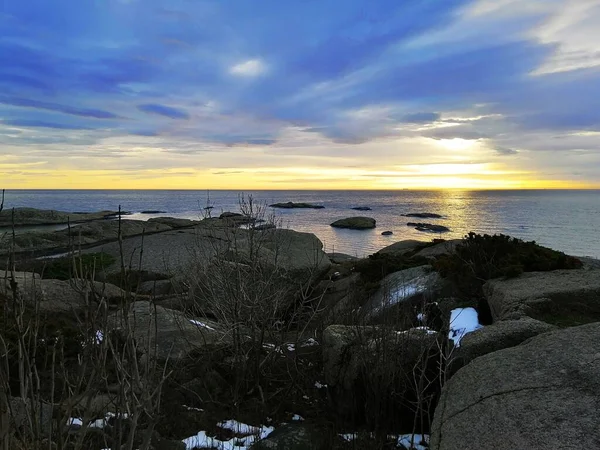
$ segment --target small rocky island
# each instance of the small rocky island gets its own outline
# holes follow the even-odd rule
[[[0,374],[10,380],[0,395],[7,449],[59,448],[62,443],[81,443],[81,449],[100,450],[131,442],[130,448],[188,450],[208,448],[286,449],[374,449],[437,450],[526,449],[530,450],[596,448],[600,439],[598,395],[600,324],[600,261],[576,257],[508,236],[470,234],[461,240],[399,241],[365,258],[323,251],[323,243],[313,234],[269,227],[270,223],[237,211],[195,222],[167,217],[136,221],[103,212],[88,216],[97,218],[67,229],[18,232],[15,236],[0,233],[0,319],[4,349]],[[69,218],[78,215],[30,211],[19,220],[22,226]],[[346,224],[376,225],[372,218],[348,218]]]
[[[322,209],[326,207],[310,203],[298,202],[284,202],[282,203],[277,203],[268,205],[273,208],[288,209]]]
[[[358,230],[371,229],[376,227],[376,220],[372,218],[368,217],[356,216],[358,217],[351,217],[343,219],[340,219],[330,224],[331,227],[337,228],[341,228]]]
[[[437,224],[423,223],[408,222],[406,226],[414,227],[417,231],[441,233],[451,231],[448,227],[441,225]]]
[[[441,218],[444,217],[440,215],[435,213],[424,213],[420,212],[416,213],[412,212],[414,213],[409,213],[402,215],[406,217],[423,218]]]

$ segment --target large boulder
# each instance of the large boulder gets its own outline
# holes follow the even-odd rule
[[[447,240],[427,247],[417,252],[415,256],[419,257],[423,257],[429,259],[434,259],[440,256],[450,254],[455,252],[456,246],[464,241],[461,239],[454,239],[452,240]]]
[[[436,410],[431,433],[431,450],[475,450],[486,449],[509,450],[519,449],[538,450],[554,449],[569,450],[599,448],[600,444],[600,376],[600,357],[597,344],[600,340],[600,322],[541,334],[516,347],[502,350],[477,358],[457,372],[444,387]]]
[[[544,321],[560,325],[578,325],[595,321],[600,321],[600,272],[592,270],[559,270],[548,272],[531,272],[512,279],[497,279],[487,282],[483,288],[494,320],[500,320],[508,318],[516,318],[526,315]]]
[[[421,301],[434,298],[443,291],[445,283],[438,273],[432,270],[431,266],[426,265],[407,269],[389,274],[382,280],[380,288],[373,294],[364,306],[362,312],[365,319],[377,321],[382,318],[391,318],[393,310],[405,304],[411,305],[416,301]]]
[[[224,256],[233,261],[254,265],[258,263],[303,282],[309,279],[315,279],[331,268],[331,262],[323,250],[323,243],[313,233],[304,233],[286,229],[272,229],[274,230],[254,231],[239,230],[242,232],[230,245]]]
[[[361,230],[364,229],[371,229],[376,227],[376,220],[372,218],[368,217],[362,217],[353,217],[337,220],[330,224],[333,228],[341,228]]]
[[[135,339],[139,350],[152,359],[178,361],[188,357],[192,352],[204,349],[217,349],[228,344],[227,335],[217,323],[206,319],[189,319],[181,312],[154,305],[147,301],[136,301],[131,304],[126,315],[122,310],[115,313],[108,318],[107,325],[107,331],[118,331],[122,336],[130,332]]]
[[[340,414],[350,416],[373,413],[372,407],[379,408],[382,402],[387,402],[390,408],[400,411],[407,407],[409,402],[415,398],[416,391],[413,381],[426,372],[428,377],[435,376],[430,370],[438,362],[440,345],[438,333],[423,328],[398,331],[382,327],[332,325],[324,330],[322,339],[324,372],[324,378],[335,407]],[[428,393],[420,392],[424,397]]]
[[[466,334],[461,338],[460,345],[455,351],[452,367],[456,370],[478,357],[497,351],[519,345],[528,339],[543,333],[555,330],[557,327],[528,317],[524,317],[520,319],[514,320],[499,321]]]
[[[33,307],[38,307],[41,313],[57,313],[82,311],[89,307],[90,302],[95,303],[105,300],[110,303],[115,302],[123,298],[125,292],[112,284],[82,279],[72,279],[68,281],[49,279],[39,279],[32,274],[30,277],[17,278],[17,291],[26,305]],[[0,293],[12,298],[13,294],[10,279],[4,277],[0,282]]]
[[[426,244],[426,242],[417,240],[402,240],[381,249],[377,253],[381,254],[385,254],[402,255],[406,253],[410,252],[414,250],[418,247],[422,245]]]

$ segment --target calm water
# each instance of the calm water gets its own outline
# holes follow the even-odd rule
[[[269,204],[282,201],[309,202],[326,206],[320,210],[274,210],[285,226],[300,231],[314,232],[324,243],[326,250],[363,256],[399,240],[406,239],[428,240],[438,235],[419,232],[405,225],[409,221],[420,221],[447,225],[452,231],[443,235],[447,238],[461,237],[470,231],[507,234],[539,243],[575,255],[600,257],[600,191],[570,191],[541,190],[537,191],[270,191],[244,192],[260,202]],[[138,214],[143,210],[159,210],[170,216],[196,219],[201,216],[202,208],[207,205],[207,191],[47,191],[7,191],[5,207],[29,207],[70,211],[116,210],[120,204],[124,210],[134,212],[133,219],[145,219],[155,216]],[[362,231],[334,229],[328,225],[335,220],[355,215],[365,215],[377,219],[377,229]],[[210,191],[210,204],[214,205],[213,216],[223,211],[239,211],[239,191]],[[432,212],[444,215],[444,219],[414,219],[401,216],[410,212]],[[370,206],[372,211],[361,212],[350,210],[355,206]],[[393,230],[394,236],[381,236],[381,231]]]

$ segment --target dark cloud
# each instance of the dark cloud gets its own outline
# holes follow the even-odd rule
[[[9,105],[33,108],[59,112],[66,114],[99,119],[115,119],[119,116],[110,112],[97,109],[91,109],[81,108],[53,103],[16,97],[0,96],[0,103]]]
[[[138,110],[151,114],[156,114],[167,117],[173,119],[189,119],[190,117],[186,111],[179,109],[163,105],[157,104],[144,104],[142,105],[138,105]]]

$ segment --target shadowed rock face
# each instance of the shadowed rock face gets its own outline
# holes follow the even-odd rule
[[[557,270],[548,272],[532,272],[523,274],[517,278],[505,280],[501,279],[492,280],[486,283],[483,288],[494,320],[520,317],[526,315],[542,320],[557,324],[572,317],[573,323],[564,323],[568,325],[585,323],[593,321],[600,321],[600,271],[594,270]]]
[[[435,412],[431,441],[431,450],[471,450],[490,449],[505,450],[526,449],[530,450],[598,448],[600,440],[600,400],[598,396],[600,389],[600,356],[597,349],[600,338],[600,322],[587,325],[541,334],[516,347],[502,350],[477,358],[457,372],[445,386]]]
[[[368,217],[351,217],[349,218],[341,219],[334,222],[329,225],[335,228],[360,229],[370,229],[376,227],[376,220],[372,218]]]

